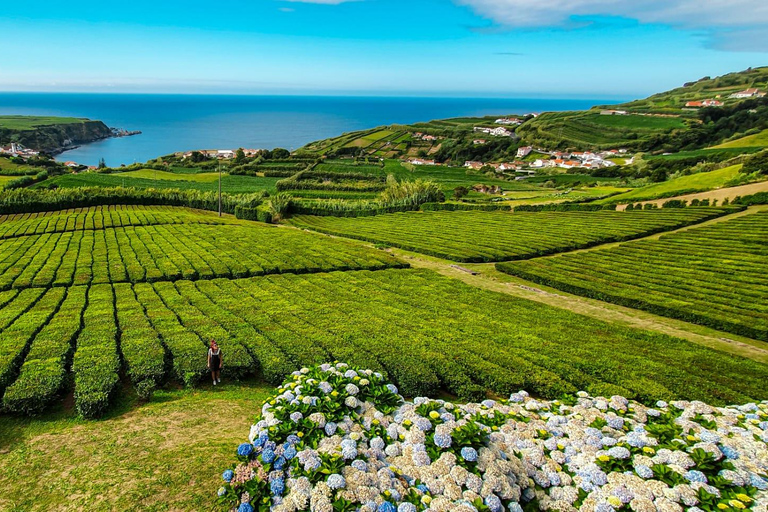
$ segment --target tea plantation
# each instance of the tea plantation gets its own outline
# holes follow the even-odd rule
[[[656,240],[630,242],[613,248],[520,262],[497,264],[500,270],[532,281],[570,292],[641,309],[761,340],[768,341],[768,253],[765,248],[768,237],[768,212],[762,211],[712,225],[663,236]]]
[[[296,226],[331,234],[383,244],[429,255],[464,262],[474,262],[514,260],[587,247],[598,244],[635,238],[703,221],[733,211],[721,208],[698,208],[624,212],[608,211],[546,212],[494,212],[464,211],[412,212],[368,217],[346,218],[307,216],[296,216],[292,222]]]
[[[73,390],[74,407],[83,417],[98,417],[107,411],[126,384],[140,397],[149,398],[155,389],[175,383],[194,387],[207,373],[205,352],[211,339],[216,339],[224,352],[224,377],[230,380],[254,375],[274,385],[295,369],[338,359],[385,372],[407,396],[435,395],[445,391],[469,400],[522,388],[542,397],[556,397],[582,390],[608,396],[618,393],[644,402],[681,397],[719,403],[739,403],[768,393],[768,366],[663,335],[616,326],[530,301],[476,288],[427,270],[414,270],[388,253],[353,242],[286,227],[273,227],[183,208],[114,206],[1,217],[0,224],[0,391],[4,413],[38,414]],[[347,221],[397,232],[400,223],[434,219],[434,225],[466,230],[468,240],[460,245],[425,228],[424,242],[457,257],[519,257],[629,237],[700,221],[725,213],[723,209],[691,208],[631,213],[605,212],[494,213],[472,212],[389,215]],[[750,216],[659,240],[672,268],[705,266],[706,251],[716,255],[727,249],[716,241],[746,230],[755,233],[728,247],[728,270],[752,269],[737,279],[707,274],[685,293],[710,299],[711,315],[744,312],[744,324],[765,316],[759,254],[768,214]],[[642,279],[653,286],[641,296],[652,297],[659,284],[635,261],[622,278],[628,285]],[[735,300],[735,285],[752,305]],[[671,288],[681,280],[666,275],[664,286]],[[684,265],[673,265],[678,253],[687,255]],[[480,246],[480,238],[493,241],[488,250]]]

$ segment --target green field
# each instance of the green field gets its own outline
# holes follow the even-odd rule
[[[612,248],[518,262],[503,263],[496,265],[500,270],[526,279],[570,292],[637,308],[730,332],[768,341],[768,260],[764,243],[768,236],[768,213],[760,212],[662,237],[657,240],[631,242]]]
[[[443,258],[466,262],[497,261],[520,259],[591,246],[596,244],[629,239],[702,221],[726,213],[727,209],[707,208],[648,211],[617,212],[613,211],[583,212],[480,212],[466,211],[412,212],[353,218],[298,216],[291,221],[296,226],[335,235],[364,240]]]
[[[698,192],[702,192],[724,187],[740,177],[741,164],[712,171],[697,173],[642,187],[599,201],[597,203],[625,203],[671,197]]]
[[[768,147],[768,130],[765,130],[759,133],[741,138],[712,147],[712,149],[739,148],[752,147]]]
[[[218,190],[218,173],[213,180],[212,173],[196,174],[180,174],[157,171],[158,179],[154,179],[155,171],[151,170],[137,171],[144,177],[123,176],[119,173],[113,174],[107,174],[91,172],[57,176],[36,184],[34,188],[56,186],[62,188],[90,187],[94,186],[109,187],[131,187],[143,189],[152,188],[169,188],[187,190],[214,191]],[[242,194],[263,190],[275,192],[275,183],[281,178],[271,178],[236,175],[224,175],[222,181],[222,191],[231,194]],[[168,174],[174,177],[167,179],[161,179],[162,174]],[[196,178],[203,176],[202,180]]]
[[[163,171],[159,171],[151,169],[139,169],[141,170],[110,174],[116,178],[134,178],[167,181],[187,181],[203,183],[210,183],[219,180],[219,172],[192,173],[188,172],[184,173],[175,171],[171,172]],[[222,178],[227,175],[223,173]]]
[[[6,184],[11,181],[17,179],[17,176],[0,176],[0,189]]]
[[[33,130],[42,126],[50,126],[70,124],[77,124],[84,123],[88,119],[67,117],[26,116],[2,115],[0,118],[0,129],[19,130]]]

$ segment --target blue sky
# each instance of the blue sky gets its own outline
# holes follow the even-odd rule
[[[0,13],[0,91],[69,91],[294,94],[362,94],[524,97],[531,96],[630,98],[677,86],[686,81],[768,63],[768,3],[763,0],[518,0],[223,0],[212,2],[165,0],[124,2],[40,0],[20,3]]]

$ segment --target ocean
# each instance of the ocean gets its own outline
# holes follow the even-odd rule
[[[335,136],[347,132],[395,123],[411,123],[451,117],[516,114],[535,112],[587,109],[595,105],[616,103],[617,99],[527,99],[290,96],[182,95],[62,93],[0,93],[0,114],[73,116],[100,120],[111,127],[142,131],[142,135],[106,140],[84,145],[56,156],[59,161],[72,160],[85,165],[96,165],[102,157],[110,167],[144,161],[173,152],[200,149],[270,148],[281,147],[294,150],[312,141]]]

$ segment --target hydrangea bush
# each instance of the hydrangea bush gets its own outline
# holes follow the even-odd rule
[[[536,400],[524,392],[513,393],[507,402],[490,400],[462,405],[422,398],[405,403],[395,386],[387,383],[381,374],[337,362],[295,372],[262,407],[260,419],[251,429],[249,441],[237,447],[237,464],[223,472],[218,498],[222,507],[240,512],[351,511],[371,512],[472,511],[486,512],[544,510],[571,511],[710,511],[768,510],[768,402],[723,408],[711,407],[701,402],[660,402],[652,409],[619,396],[601,398],[582,393],[555,401]]]

